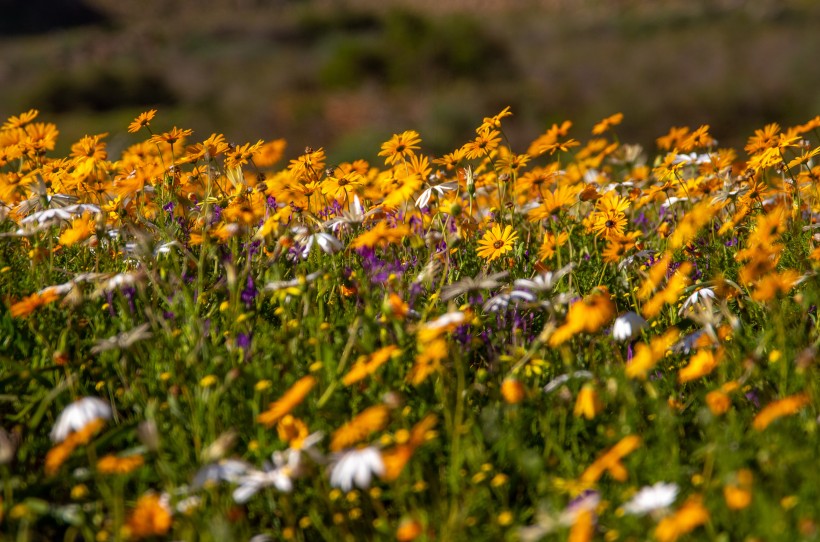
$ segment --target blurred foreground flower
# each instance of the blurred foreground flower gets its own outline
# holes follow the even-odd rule
[[[46,455],[44,467],[46,474],[50,476],[56,473],[77,447],[87,444],[91,439],[95,435],[101,430],[105,423],[104,420],[97,418],[84,425],[81,429],[71,433],[61,442],[50,449]]]
[[[656,538],[661,542],[675,542],[679,537],[692,531],[699,526],[707,522],[710,516],[708,510],[704,507],[700,496],[693,496],[688,499],[674,514],[661,520],[654,532]]]
[[[595,483],[607,470],[615,480],[622,481],[626,480],[628,474],[625,468],[621,462],[622,458],[636,450],[641,445],[641,438],[635,435],[630,435],[625,437],[601,456],[582,473],[580,481],[588,483]]]
[[[382,479],[389,482],[397,479],[410,459],[414,455],[416,449],[427,441],[432,433],[433,429],[437,422],[437,417],[433,414],[428,414],[414,426],[406,437],[406,441],[397,438],[398,444],[388,449],[382,451],[381,456],[385,467],[384,472],[381,476]],[[402,432],[398,432],[397,436],[401,434]],[[403,431],[405,435],[407,431]]]
[[[95,420],[109,420],[112,416],[112,410],[110,404],[96,397],[84,397],[66,406],[59,416],[50,434],[51,440],[58,443],[64,441],[71,432],[79,431]]]
[[[663,335],[652,338],[649,345],[640,342],[637,346],[635,354],[627,365],[625,371],[628,377],[632,379],[646,379],[648,373],[664,356],[679,337],[679,333],[677,329],[673,327],[667,330]]]
[[[685,383],[700,378],[709,374],[715,369],[722,359],[723,355],[723,349],[718,349],[715,353],[710,349],[703,348],[697,351],[695,355],[691,357],[687,366],[680,369],[679,374],[679,383]]]
[[[152,334],[149,330],[151,324],[145,323],[135,328],[100,341],[91,349],[91,353],[95,354],[114,349],[126,349],[137,342],[151,338]]]
[[[287,414],[303,401],[306,396],[316,383],[316,379],[312,376],[308,375],[299,380],[278,400],[270,404],[268,410],[261,412],[257,418],[258,422],[268,427],[272,427],[280,418]]]
[[[555,331],[549,340],[549,345],[553,347],[561,345],[579,332],[594,333],[600,329],[613,317],[616,308],[610,297],[608,288],[601,286],[585,298],[572,304],[569,309],[565,323]]]
[[[37,309],[41,307],[49,304],[57,300],[60,297],[55,288],[48,288],[43,291],[33,293],[10,307],[9,311],[12,317],[16,318],[20,318],[28,316]]]
[[[348,450],[338,453],[334,458],[330,474],[330,482],[331,486],[340,488],[343,492],[348,492],[355,486],[364,489],[369,487],[373,474],[381,477],[385,471],[385,467],[382,456],[376,448],[372,446]]]
[[[399,525],[396,531],[396,540],[399,542],[411,542],[423,534],[423,525],[417,520],[409,518],[404,518]]]
[[[752,424],[754,429],[758,431],[764,430],[773,422],[781,417],[794,414],[810,403],[810,399],[808,394],[803,393],[790,396],[780,400],[775,401],[765,406],[755,417]]]
[[[735,483],[725,485],[723,491],[725,500],[728,507],[732,510],[741,510],[749,506],[752,500],[752,487],[754,479],[752,471],[748,469],[740,469],[735,476]]]
[[[633,311],[630,311],[623,314],[616,319],[613,325],[612,334],[613,338],[618,341],[627,341],[632,340],[640,335],[640,331],[646,327],[647,323],[645,319]]]
[[[382,429],[387,424],[389,416],[389,408],[385,405],[375,405],[364,410],[348,422],[343,425],[335,431],[331,438],[330,450],[335,452],[358,443],[372,433]]]
[[[396,345],[389,345],[374,352],[368,356],[361,356],[342,379],[343,385],[349,386],[365,378],[373,373],[390,359],[399,355],[401,351]]]
[[[139,498],[134,509],[128,519],[127,526],[131,536],[139,539],[148,537],[165,535],[170,530],[172,523],[172,519],[171,512],[167,504],[163,501],[161,497],[153,493],[148,493]]]
[[[574,417],[584,417],[591,421],[596,415],[602,411],[603,405],[594,386],[588,383],[583,386],[578,394],[573,413]]]
[[[7,432],[4,428],[0,427],[0,465],[9,464],[15,456],[20,440],[20,433],[16,431],[12,431],[11,433]]]
[[[601,503],[601,496],[599,492],[592,490],[586,490],[568,504],[564,510],[559,513],[550,511],[542,506],[535,515],[536,523],[520,529],[518,533],[520,538],[524,542],[537,542],[556,530],[568,527],[573,527],[574,535],[582,540],[589,540],[592,534],[591,527],[594,527],[595,511]]]
[[[123,457],[118,457],[112,454],[109,454],[99,459],[96,466],[99,473],[104,474],[126,474],[135,470],[144,464],[144,458],[140,455],[134,455]]]
[[[624,505],[624,513],[632,515],[643,515],[658,510],[666,508],[673,504],[678,494],[679,490],[678,486],[673,483],[659,482],[651,486],[644,487],[637,493],[633,496],[631,500]]]
[[[518,404],[525,398],[526,391],[522,383],[518,379],[507,378],[502,382],[501,389],[501,394],[507,404]]]

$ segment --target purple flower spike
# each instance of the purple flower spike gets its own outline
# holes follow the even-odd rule
[[[250,308],[258,292],[255,287],[253,279],[250,273],[247,278],[246,286],[241,295],[241,301],[245,304],[246,308]]]

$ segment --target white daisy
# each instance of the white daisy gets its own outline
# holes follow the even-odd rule
[[[252,470],[251,465],[241,460],[229,459],[226,459],[203,466],[195,475],[192,484],[193,489],[198,489],[204,486],[224,481],[231,482],[237,482],[243,475]]]
[[[679,489],[677,485],[673,483],[659,482],[651,486],[644,487],[628,502],[623,506],[625,513],[633,515],[643,515],[650,512],[667,507],[674,503],[678,493]]]
[[[373,446],[364,448],[348,450],[337,455],[334,463],[331,468],[330,477],[331,486],[340,488],[344,492],[350,491],[354,485],[365,490],[369,485],[373,474],[380,476],[384,475],[385,469],[381,453]]]
[[[518,214],[527,214],[532,210],[538,208],[542,203],[538,200],[529,201],[523,205],[518,205],[514,208],[514,212]]]
[[[295,287],[299,287],[303,284],[311,283],[320,276],[322,275],[323,271],[317,271],[303,277],[298,277],[294,279],[285,281],[275,281],[267,283],[264,287],[264,290],[273,292]]]
[[[323,462],[324,457],[314,448],[323,437],[322,432],[315,432],[305,438],[299,447],[272,453],[272,463],[265,463],[262,470],[249,470],[235,480],[239,485],[232,494],[235,501],[241,504],[250,499],[256,492],[265,487],[273,487],[282,492],[288,493],[293,490],[293,481],[303,474],[302,463],[302,456],[304,452],[318,463]]]
[[[545,272],[538,275],[532,279],[516,279],[513,284],[515,290],[528,290],[534,292],[547,292],[551,291],[559,280],[573,269],[575,265],[571,263],[557,270]]]
[[[155,255],[163,254],[167,254],[171,253],[171,249],[175,247],[179,247],[179,241],[172,241],[170,242],[164,243],[158,246],[155,250]]]
[[[449,312],[439,317],[432,321],[427,322],[422,326],[427,329],[437,329],[460,325],[466,321],[466,314],[459,311],[452,311],[454,312]]]
[[[180,513],[188,515],[192,514],[193,512],[201,506],[202,502],[202,498],[196,495],[192,495],[181,500],[177,502],[175,506],[175,510]]]
[[[37,212],[21,220],[19,224],[44,224],[59,220],[68,221],[87,212],[90,213],[99,214],[101,211],[98,206],[91,204],[76,204],[58,208],[52,208]]]
[[[121,288],[125,288],[133,286],[146,277],[143,271],[134,271],[115,274],[103,282],[99,284],[94,293],[94,297],[99,297],[105,293],[114,291]]]
[[[490,289],[493,289],[501,285],[500,280],[507,276],[508,272],[505,271],[488,275],[480,273],[475,277],[466,277],[455,283],[446,286],[442,291],[441,298],[446,301],[468,292]]]
[[[645,319],[633,311],[630,311],[621,315],[615,320],[612,331],[613,338],[618,341],[626,341],[635,339],[639,335],[641,330],[646,327],[647,323]]]
[[[118,334],[114,336],[98,341],[91,349],[91,354],[98,354],[102,352],[114,349],[127,349],[137,342],[151,338],[152,334],[149,330],[151,324],[143,323],[135,328]]]
[[[689,308],[693,309],[697,306],[703,306],[715,299],[715,292],[710,288],[703,287],[693,292],[684,302],[679,311],[679,315],[683,315]]]
[[[661,205],[662,208],[668,208],[680,202],[685,202],[689,200],[689,198],[683,197],[684,198],[678,197],[673,196],[666,199]]]
[[[523,290],[513,290],[510,292],[502,292],[488,299],[483,305],[483,310],[486,312],[496,312],[507,308],[510,304],[525,303],[531,303],[536,301],[536,296],[530,292]]]
[[[458,182],[446,182],[439,185],[431,186],[423,191],[415,203],[417,208],[425,207],[429,201],[434,190],[441,198],[447,191],[452,191],[458,188]]]
[[[594,375],[590,371],[582,370],[571,373],[563,374],[558,376],[546,384],[542,390],[546,393],[551,393],[567,382],[572,378],[585,379],[591,379]]]
[[[694,152],[687,154],[677,154],[673,161],[673,164],[696,165],[706,164],[712,162],[712,157],[708,154],[698,154]]]
[[[358,196],[354,196],[353,200],[350,204],[350,210],[343,210],[340,215],[333,218],[323,223],[323,227],[329,228],[334,232],[338,230],[341,226],[357,224],[362,224],[368,217],[383,212],[380,207],[373,208],[365,212]]]
[[[307,259],[314,244],[318,245],[322,251],[328,254],[334,254],[342,250],[344,246],[336,237],[330,234],[322,232],[311,234],[310,235],[306,228],[301,228],[302,231],[297,232],[295,236],[300,243],[304,243],[299,254],[302,259]]]
[[[268,487],[274,487],[281,492],[288,493],[293,490],[292,470],[286,465],[278,468],[274,468],[270,470],[253,470],[248,472],[238,480],[239,486],[233,491],[232,495],[235,502],[242,504],[246,502],[261,489]]]
[[[51,440],[56,443],[64,441],[70,433],[75,432],[80,430],[93,421],[99,419],[110,419],[113,413],[110,404],[97,397],[84,397],[66,406],[59,416],[50,434]]]

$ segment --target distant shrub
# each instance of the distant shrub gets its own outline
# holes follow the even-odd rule
[[[420,81],[459,78],[471,80],[512,75],[515,71],[507,48],[473,20],[462,16],[432,20],[416,13],[394,9],[390,12],[374,27],[363,25],[360,31],[340,32],[333,24],[313,25],[323,28],[325,42],[330,53],[323,62],[319,72],[320,81],[324,86],[348,88],[357,85],[364,79],[372,79],[386,84],[399,86]]]
[[[172,105],[178,101],[176,94],[160,75],[151,73],[101,68],[78,73],[56,73],[47,78],[42,84],[40,89],[32,92],[31,101],[39,105],[45,110],[56,112],[79,110],[105,111],[124,107],[158,105]]]

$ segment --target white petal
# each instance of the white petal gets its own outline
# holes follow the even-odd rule
[[[429,188],[422,192],[422,193],[416,201],[415,204],[417,208],[421,208],[426,206],[430,199],[432,195],[432,188]]]
[[[96,397],[85,397],[68,405],[60,414],[50,434],[52,441],[57,442],[63,442],[71,432],[79,431],[89,423],[97,419],[110,419],[112,415],[112,411],[110,405],[101,399]]]
[[[321,249],[328,254],[334,254],[344,248],[344,246],[338,239],[331,235],[326,233],[319,233],[314,236]]]
[[[364,465],[360,465],[358,469],[354,475],[354,481],[356,486],[362,489],[365,489],[369,487],[371,477],[371,473],[369,469]]]
[[[240,486],[233,491],[232,496],[235,502],[242,504],[248,501],[251,497],[257,493],[261,486],[258,483],[252,482]]]
[[[613,338],[618,341],[624,341],[631,340],[638,336],[641,330],[646,327],[647,323],[645,319],[633,311],[630,311],[616,318],[613,325],[612,334]]]

